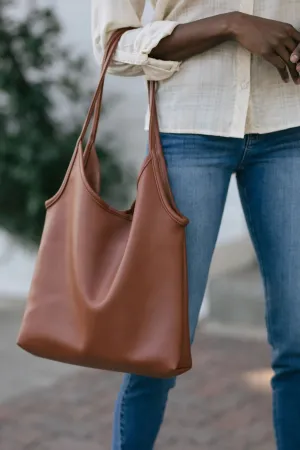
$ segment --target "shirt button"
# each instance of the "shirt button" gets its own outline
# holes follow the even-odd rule
[[[244,90],[249,88],[250,83],[249,81],[245,81],[241,83],[241,89],[242,89]]]

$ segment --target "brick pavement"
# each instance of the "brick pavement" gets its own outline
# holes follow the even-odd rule
[[[269,351],[264,343],[198,334],[194,347],[194,367],[191,372],[181,377],[171,396],[165,422],[156,449],[161,450],[274,450],[271,421],[271,400],[268,385],[268,377]],[[56,384],[44,390],[38,390],[22,396],[0,406],[0,450],[110,450],[111,419],[114,400],[120,380],[120,375],[88,370],[79,370],[78,372],[61,380]]]

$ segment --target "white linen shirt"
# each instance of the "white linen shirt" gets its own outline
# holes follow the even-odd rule
[[[235,42],[228,42],[185,61],[162,61],[148,57],[160,40],[170,34],[179,23],[185,23],[211,16],[232,11],[239,11],[249,14],[291,23],[300,31],[300,0],[151,0],[155,10],[153,22],[142,27],[142,17],[146,0],[92,0],[92,32],[94,53],[97,61],[101,62],[103,51],[110,35],[114,30],[124,27],[135,27],[122,36],[109,71],[112,73],[127,76],[144,75],[146,79],[159,81],[157,95],[160,131],[172,133],[190,133],[215,135],[240,138],[249,133],[265,133],[300,126],[300,86],[295,86],[291,79],[287,85],[281,79],[276,68],[258,56],[252,55]],[[149,119],[149,111],[146,120],[146,129]]]

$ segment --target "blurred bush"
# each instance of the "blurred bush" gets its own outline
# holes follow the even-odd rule
[[[25,243],[39,243],[45,215],[44,201],[56,192],[61,183],[80,131],[90,94],[86,90],[84,81],[88,79],[89,71],[85,58],[79,57],[62,43],[62,31],[58,19],[51,9],[32,8],[27,16],[17,20],[13,18],[10,11],[13,1],[1,0],[0,7],[0,58],[1,62],[0,77],[0,226]],[[101,147],[98,151],[101,163],[102,196],[112,201],[117,191],[118,201],[127,199],[129,181],[118,162],[108,150]],[[59,113],[63,105],[67,105],[68,115],[63,118]]]

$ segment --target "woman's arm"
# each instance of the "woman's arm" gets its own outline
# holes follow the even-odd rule
[[[295,28],[288,24],[236,12],[218,15],[185,24],[180,24],[173,21],[155,21],[143,27],[141,21],[145,5],[145,0],[92,0],[93,36],[94,52],[97,60],[100,61],[108,40],[112,32],[120,28],[129,27],[136,28],[125,33],[121,38],[110,69],[110,73],[133,76],[138,75],[144,75],[146,79],[160,81],[171,77],[180,67],[180,62],[193,56],[204,52],[228,40],[234,40],[252,53],[261,56],[276,67],[285,83],[289,80],[288,69],[295,83],[299,83],[299,76],[295,65],[290,59],[292,53],[300,42],[300,34]]]
[[[232,25],[235,19],[235,14],[231,13],[227,13],[210,17],[193,22],[178,25],[170,36],[163,39],[159,42],[156,48],[154,48],[150,54],[151,57],[164,60],[164,59],[177,60],[181,61],[202,53],[224,42],[233,38]]]
[[[218,45],[227,40],[234,40],[252,53],[261,56],[273,65],[279,72],[284,82],[289,82],[289,71],[292,78],[295,83],[300,84],[296,64],[291,61],[291,55],[295,50],[300,41],[300,34],[292,25],[277,21],[262,18],[237,12],[234,12],[202,19],[191,23],[178,25],[170,36],[162,39],[150,54],[153,58],[185,60],[193,56],[204,52]]]

